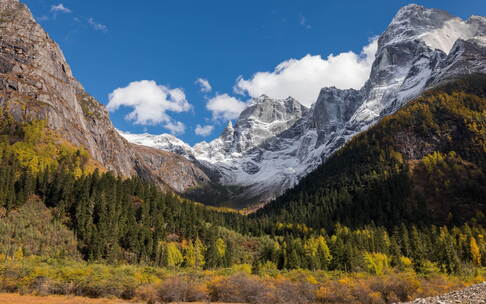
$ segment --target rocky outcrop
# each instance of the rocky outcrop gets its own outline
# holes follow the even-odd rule
[[[18,120],[42,119],[47,121],[49,128],[54,130],[65,139],[76,145],[85,147],[94,159],[100,163],[107,169],[113,171],[122,176],[138,175],[156,182],[162,187],[168,186],[177,191],[183,191],[192,186],[208,180],[207,176],[189,161],[177,155],[150,149],[142,149],[135,146],[120,136],[111,123],[108,113],[104,107],[84,90],[82,86],[74,77],[59,47],[33,18],[28,8],[17,0],[0,0],[0,106],[5,108]]]
[[[144,165],[142,168],[149,168],[149,170],[139,170],[138,174],[147,180],[154,181],[159,184],[168,184],[170,188],[178,192],[183,192],[188,189],[209,183],[209,179],[201,169],[183,157],[173,153],[147,147],[133,144],[132,149],[136,152],[139,159]]]
[[[416,299],[410,302],[404,302],[401,304],[457,304],[461,303],[474,304],[486,304],[486,281],[466,288],[441,295],[435,297],[421,298]]]

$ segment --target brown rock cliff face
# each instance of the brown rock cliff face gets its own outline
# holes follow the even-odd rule
[[[179,155],[173,153],[139,145],[132,145],[132,149],[136,152],[141,162],[151,170],[139,171],[138,174],[145,179],[150,180],[158,184],[163,183],[169,184],[172,189],[178,192],[183,193],[188,189],[199,185],[208,183],[209,179],[206,174],[202,172],[199,168],[190,162],[185,158]]]
[[[46,119],[49,128],[53,129],[71,143],[85,147],[94,159],[101,163],[106,169],[113,171],[122,176],[131,176],[136,175],[154,182],[163,187],[167,185],[174,190],[181,192],[190,187],[206,182],[210,179],[193,163],[175,154],[165,153],[149,148],[140,148],[129,143],[117,133],[104,106],[89,95],[74,77],[59,47],[35,21],[28,8],[17,0],[0,0],[0,107],[4,107],[18,120]]]

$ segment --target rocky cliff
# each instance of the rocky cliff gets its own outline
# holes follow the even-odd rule
[[[49,128],[54,130],[65,139],[76,145],[85,147],[94,159],[100,163],[107,169],[123,176],[139,175],[145,178],[156,182],[162,187],[169,187],[177,191],[183,191],[208,180],[206,174],[188,160],[176,154],[136,146],[130,143],[117,133],[111,122],[107,111],[102,105],[86,92],[80,83],[76,80],[59,47],[35,21],[28,8],[17,0],[0,0],[0,106],[6,109],[18,120],[30,120],[39,119],[46,120]]]

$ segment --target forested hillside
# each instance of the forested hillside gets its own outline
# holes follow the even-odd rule
[[[40,201],[53,212],[55,221],[63,223],[75,233],[78,239],[78,249],[86,259],[94,260],[123,261],[133,263],[156,262],[163,265],[161,253],[172,245],[163,240],[173,241],[192,240],[186,244],[196,251],[203,249],[191,246],[201,244],[200,237],[208,241],[209,248],[222,240],[218,238],[217,226],[233,226],[238,227],[247,219],[234,212],[222,212],[181,198],[170,192],[161,192],[156,186],[144,182],[138,178],[125,179],[99,169],[86,151],[66,143],[52,131],[48,130],[43,121],[17,122],[4,111],[0,123],[1,136],[0,140],[0,200],[3,211],[0,215],[6,226],[14,214],[22,214],[24,204]],[[13,254],[18,249],[28,244],[18,244],[18,248],[10,246],[7,254]]]
[[[309,227],[331,229],[337,223],[358,228],[371,223],[390,228],[402,224],[431,225],[460,225],[466,222],[485,225],[486,221],[486,75],[473,75],[429,91],[394,114],[387,117],[367,131],[357,136],[315,171],[302,180],[299,185],[258,212],[255,218],[264,218],[286,223],[305,224]]]

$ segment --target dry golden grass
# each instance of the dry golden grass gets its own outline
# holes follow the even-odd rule
[[[0,304],[129,304],[133,304],[136,302],[129,302],[121,300],[115,299],[94,299],[81,297],[67,296],[40,296],[22,295],[16,294],[0,293]]]
[[[0,293],[0,304],[142,304],[142,302],[125,301],[117,299],[94,299],[82,297],[66,296],[40,296],[24,295],[5,293]],[[208,303],[202,302],[192,302],[189,304],[206,304]],[[229,303],[218,303],[219,304],[231,304]],[[186,304],[181,302],[180,302],[177,304]],[[239,304],[237,303],[230,303],[233,304]]]

